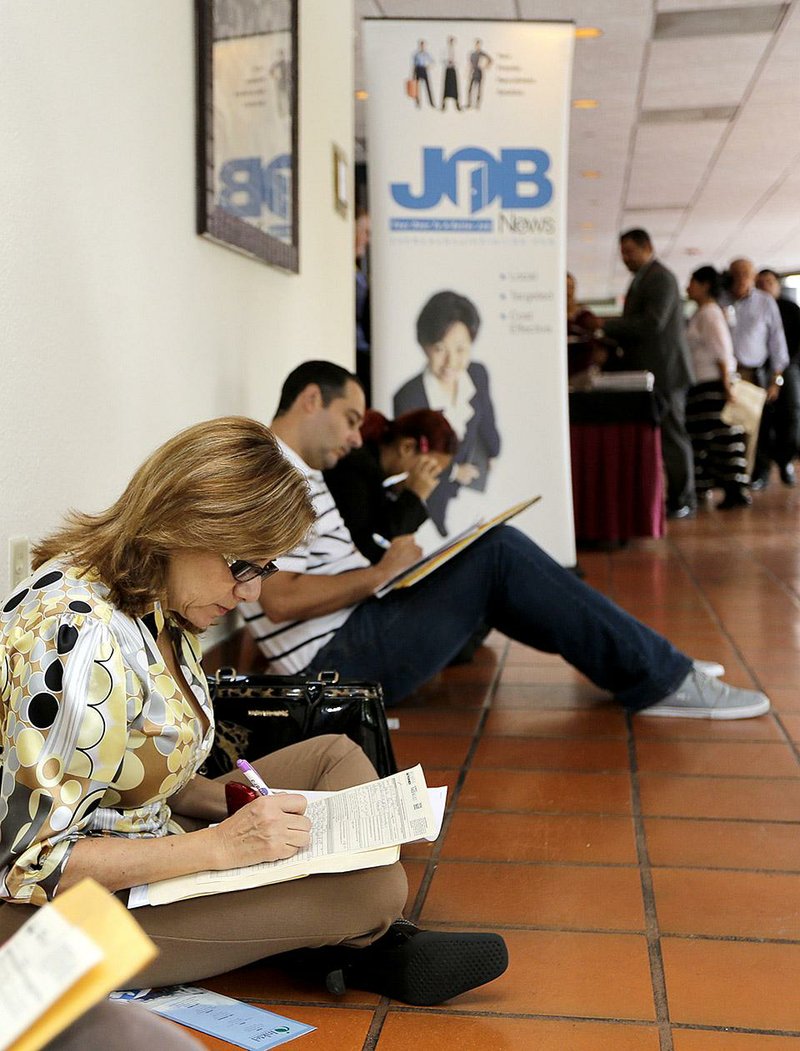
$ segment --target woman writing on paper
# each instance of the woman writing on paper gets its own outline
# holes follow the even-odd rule
[[[457,436],[442,414],[426,408],[406,413],[391,422],[375,410],[368,410],[361,428],[363,445],[340,460],[334,468],[323,474],[356,546],[373,563],[379,562],[385,551],[374,538],[375,534],[388,540],[415,532],[429,517],[427,502],[450,467],[458,444]]]
[[[113,892],[167,878],[291,857],[310,841],[304,798],[294,793],[260,796],[228,818],[226,809],[224,779],[209,781],[197,773],[213,742],[213,715],[196,636],[243,600],[255,600],[275,558],[302,540],[315,518],[304,481],[285,459],[271,431],[255,421],[230,416],[191,427],[156,450],[136,472],[119,500],[100,515],[72,513],[62,528],[39,543],[34,552],[35,571],[0,605],[0,716],[3,770],[0,793],[0,942],[10,936],[38,907],[88,874]],[[467,936],[429,934],[397,919],[406,900],[406,876],[400,865],[315,877],[140,910],[137,916],[162,953],[136,980],[146,986],[189,982],[288,950],[321,946],[308,967],[342,971],[348,983],[419,1003],[443,999],[496,976],[500,942]],[[291,789],[338,790],[376,778],[362,751],[345,737],[327,736],[301,742],[254,764],[265,782]],[[440,965],[435,981],[417,980],[420,954],[432,953]],[[471,956],[479,979],[473,981],[451,954]]]

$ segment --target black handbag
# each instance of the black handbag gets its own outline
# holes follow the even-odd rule
[[[338,673],[329,671],[288,676],[261,674],[238,675],[235,669],[227,667],[207,677],[215,714],[216,734],[212,750],[202,769],[206,776],[215,777],[233,770],[238,757],[252,761],[286,746],[322,734],[345,734],[361,746],[381,777],[398,772],[386,719],[381,684],[374,682],[339,679]]]

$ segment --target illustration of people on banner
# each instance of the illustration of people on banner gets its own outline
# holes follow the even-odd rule
[[[479,109],[481,104],[484,74],[493,63],[492,58],[483,48],[481,39],[475,39],[473,49],[469,52],[466,67],[467,90],[463,108],[461,102],[459,85],[458,62],[456,53],[457,41],[455,36],[449,35],[442,57],[443,74],[441,110],[445,110],[448,99],[454,101],[456,111],[473,108]],[[429,51],[425,40],[420,39],[416,50],[411,57],[411,73],[405,84],[406,95],[414,101],[417,108],[421,108],[422,90],[424,86],[430,107],[436,109],[428,73],[437,62]]]

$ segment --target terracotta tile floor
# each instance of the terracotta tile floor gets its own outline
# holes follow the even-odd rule
[[[432,927],[502,930],[509,945],[511,967],[500,980],[437,1009],[413,1009],[353,990],[340,1002],[311,985],[301,987],[265,964],[211,980],[209,986],[316,1025],[319,1030],[296,1044],[311,1051],[394,1051],[452,1046],[465,1051],[800,1051],[800,494],[774,483],[746,510],[724,514],[704,509],[696,520],[671,524],[666,541],[640,541],[617,553],[580,553],[587,579],[696,657],[723,661],[730,682],[767,689],[775,703],[771,715],[736,723],[630,719],[557,657],[535,653],[494,633],[470,665],[449,669],[398,711],[397,754],[403,765],[423,761],[430,783],[449,785],[449,809],[440,843],[404,850],[410,881],[409,915]]]

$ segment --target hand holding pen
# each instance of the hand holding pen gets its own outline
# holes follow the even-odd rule
[[[217,847],[217,868],[241,867],[291,857],[310,843],[311,822],[305,815],[307,802],[304,796],[294,793],[272,793],[256,771],[243,759],[236,763],[244,775],[258,792],[258,796],[208,832],[215,836]]]

